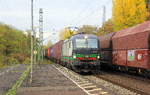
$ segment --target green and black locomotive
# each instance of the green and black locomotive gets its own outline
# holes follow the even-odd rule
[[[94,71],[100,68],[100,64],[99,59],[100,59],[99,50],[99,42],[97,36],[92,34],[77,34],[68,39],[64,41],[63,41],[61,49],[61,61],[63,65],[76,71],[77,72],[85,72]]]

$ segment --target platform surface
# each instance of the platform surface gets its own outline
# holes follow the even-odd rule
[[[21,87],[17,89],[17,95],[87,95],[84,91],[75,84],[69,79],[66,77],[60,72],[51,65],[53,64],[42,64],[44,65],[36,66],[38,65],[34,66],[33,67],[33,82],[31,83],[29,83],[29,78],[26,79],[23,83]]]

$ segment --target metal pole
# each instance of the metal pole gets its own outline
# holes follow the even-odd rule
[[[104,4],[103,9],[103,25],[104,25],[106,17],[106,8]]]
[[[36,64],[36,49],[37,45],[36,38],[36,30],[34,29],[36,29],[33,25],[33,63]]]
[[[39,10],[39,33],[40,45],[40,49],[41,61],[43,61],[43,9],[41,7]]]
[[[33,69],[33,43],[34,45],[33,40],[33,30],[34,32],[33,23],[33,0],[31,0],[31,61],[30,65],[31,65],[30,78],[30,83],[32,83],[32,78],[33,76],[32,77]]]
[[[102,25],[104,33],[105,31],[105,25],[104,27],[106,16],[106,8],[104,4],[103,9],[103,20]]]
[[[103,12],[102,23],[102,27],[103,27],[102,31],[106,30],[104,29],[104,25],[106,17],[106,8],[104,4],[103,8]],[[99,28],[98,26],[96,29],[96,32],[98,32]]]

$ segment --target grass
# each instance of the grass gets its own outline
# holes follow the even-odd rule
[[[21,75],[21,76],[12,87],[6,94],[7,95],[16,95],[17,89],[18,88],[19,88],[24,80],[28,75],[30,71],[30,66],[28,66],[28,67]]]
[[[0,69],[7,68],[14,66],[15,66],[19,65],[17,64],[5,65],[0,64]]]
[[[47,59],[43,60],[43,63],[45,64],[49,64],[53,63],[49,60],[45,60]]]
[[[52,62],[50,60],[44,59],[42,63],[41,61],[41,64],[51,64]]]
[[[0,64],[0,70],[2,68],[6,68],[10,66],[6,65],[4,65]]]

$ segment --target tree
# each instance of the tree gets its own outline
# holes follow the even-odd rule
[[[150,0],[146,0],[146,7],[148,12],[148,16],[147,20],[150,20]]]
[[[70,37],[75,34],[75,31],[73,31],[67,27],[67,28],[62,29],[60,32],[59,36],[60,40],[64,40],[69,38]]]
[[[1,23],[0,26],[0,67],[3,64],[19,63],[23,63],[21,62],[25,61],[26,58],[29,57],[30,53],[30,41],[29,43],[30,37],[27,35],[23,34],[23,31],[18,30],[8,25],[4,24]]]
[[[80,28],[79,29],[78,31],[79,33],[82,32],[89,34],[95,34],[97,29],[98,28],[91,25],[84,25]]]
[[[130,27],[136,25],[136,24],[144,22],[147,18],[148,14],[146,7],[146,5],[145,0],[113,0],[113,18],[114,30],[116,31]]]
[[[100,35],[98,36],[103,35],[113,32],[114,32],[113,25],[113,23],[111,19],[109,19],[109,20],[105,22],[103,26],[100,28],[99,29],[97,35]]]
[[[47,44],[47,45],[44,46],[44,49],[46,49],[52,46],[53,45],[51,40],[49,40]]]

